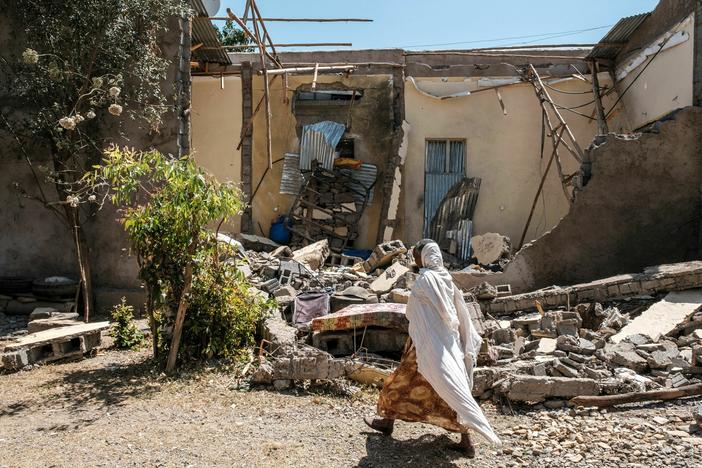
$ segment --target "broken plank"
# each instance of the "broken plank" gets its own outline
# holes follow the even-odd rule
[[[702,383],[677,388],[642,392],[632,392],[615,395],[593,396],[580,396],[572,398],[569,402],[572,406],[597,407],[609,407],[622,404],[647,401],[669,400],[692,396],[702,395]]]

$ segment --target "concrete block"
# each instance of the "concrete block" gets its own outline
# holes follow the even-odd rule
[[[27,350],[23,349],[18,350],[6,352],[0,355],[0,361],[5,369],[12,370],[18,370],[29,364],[30,362]]]
[[[594,379],[580,378],[550,377],[540,376],[528,376],[516,376],[505,381],[499,388],[500,392],[513,401],[537,403],[553,397],[562,398],[571,398],[576,396],[597,395],[600,393],[600,385]]]

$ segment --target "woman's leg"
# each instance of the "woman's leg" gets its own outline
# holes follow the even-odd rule
[[[394,424],[395,420],[386,418],[378,418],[372,419],[368,417],[364,417],[364,422],[371,428],[384,434],[388,436],[392,434],[394,428]]]
[[[471,440],[469,433],[461,433],[461,437],[460,442],[450,447],[463,453],[468,457],[472,459],[475,455],[475,448]]]

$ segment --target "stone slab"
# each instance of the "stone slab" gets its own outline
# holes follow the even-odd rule
[[[371,283],[371,290],[377,294],[383,294],[389,292],[404,274],[409,271],[409,268],[399,263],[395,263],[389,267]]]
[[[661,336],[670,332],[702,306],[702,289],[692,289],[684,291],[677,291],[669,293],[660,301],[654,304],[610,338],[612,342],[617,343],[629,336],[637,334],[647,335],[656,342]]]
[[[5,351],[11,351],[28,348],[50,343],[54,341],[63,341],[83,335],[105,330],[109,328],[109,322],[105,321],[103,322],[97,322],[50,329],[31,334],[26,335],[20,338],[15,342],[10,343],[5,346]]]

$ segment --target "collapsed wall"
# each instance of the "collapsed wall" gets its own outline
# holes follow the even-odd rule
[[[702,154],[699,131],[702,125],[702,108],[686,107],[654,124],[643,133],[634,135],[608,135],[604,143],[589,150],[591,176],[568,213],[555,228],[523,247],[501,273],[486,275],[454,272],[454,281],[465,290],[487,280],[490,284],[510,284],[513,292],[524,292],[555,284],[567,285],[632,271],[639,271],[648,266],[700,258],[700,222],[702,175]]]

